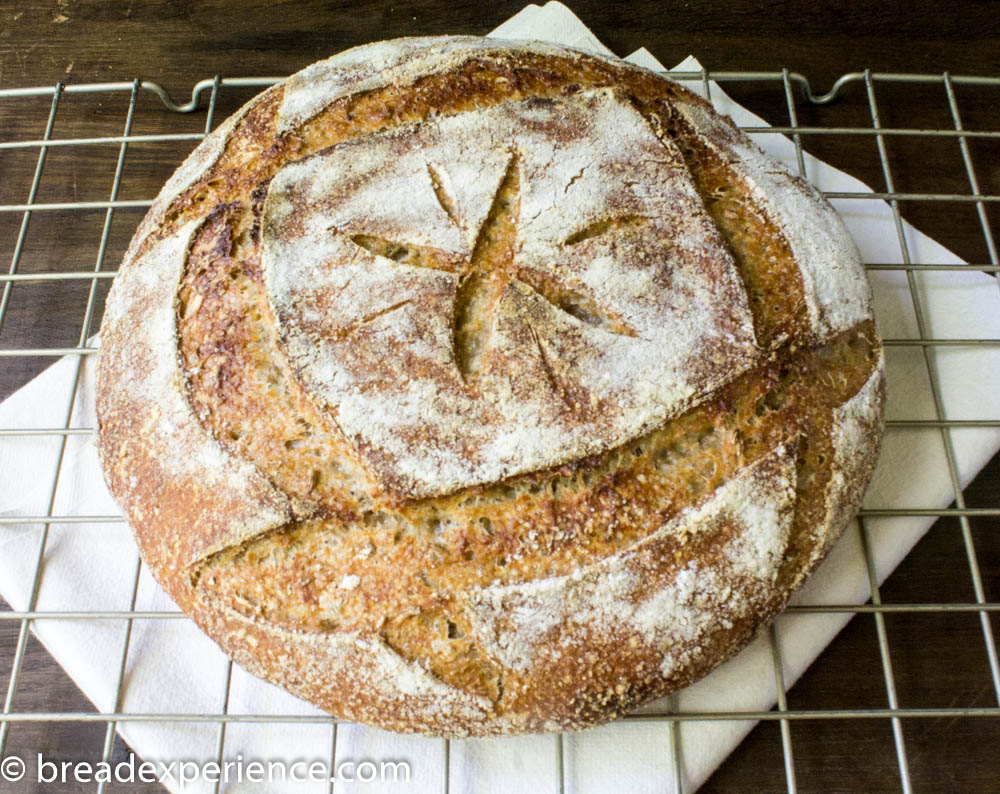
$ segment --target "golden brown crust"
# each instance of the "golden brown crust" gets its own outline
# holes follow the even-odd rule
[[[859,504],[880,440],[884,376],[867,287],[846,231],[821,199],[760,154],[695,96],[657,75],[614,61],[541,45],[520,46],[477,39],[419,39],[374,45],[330,59],[260,96],[205,142],[163,192],[137,233],[108,300],[98,372],[100,447],[107,480],[134,528],[145,561],[173,598],[238,662],[337,715],[398,730],[450,736],[582,728],[688,684],[739,650],[778,610],[825,554]],[[346,411],[349,392],[326,389],[329,367],[363,366],[376,377],[363,392],[368,400],[393,394],[392,365],[407,384],[431,371],[404,341],[408,310],[418,331],[438,315],[449,320],[445,364],[450,405],[470,393],[479,415],[449,414],[465,445],[450,458],[458,479],[403,466],[382,437]],[[733,342],[659,343],[659,351],[692,380],[690,395],[664,402],[664,384],[650,391],[664,406],[615,435],[612,418],[636,416],[635,385],[612,400],[582,376],[594,346],[629,352],[659,330],[614,297],[657,259],[673,263],[661,278],[713,288],[729,313],[704,314],[703,329]],[[547,227],[532,227],[522,209],[575,144],[568,120],[578,109],[635,128],[628,151],[662,159],[664,169],[588,182],[585,166],[613,163],[607,130],[589,129],[581,167],[550,177],[565,195]],[[339,281],[305,295],[300,288],[323,284],[323,271],[283,271],[290,259],[267,241],[313,242],[308,213],[327,223],[341,247],[323,259],[390,275],[345,302]],[[542,406],[528,417],[551,439],[504,468],[460,467],[483,456],[471,443],[476,428],[525,405]],[[375,170],[326,205],[303,203],[301,191],[369,157]],[[567,262],[611,267],[605,292],[536,256],[551,227]],[[341,207],[394,181],[410,190],[419,182],[425,196],[361,214]],[[491,160],[475,143],[478,118],[512,126],[513,147]],[[440,424],[416,433],[389,413],[379,427],[414,446],[445,443]],[[456,126],[489,187],[473,189],[458,165],[448,129]],[[662,214],[647,197],[670,182],[694,203],[679,215]],[[438,215],[421,226],[403,222],[422,199]],[[284,195],[294,197],[284,228],[272,219]],[[550,165],[530,147],[560,141]],[[309,346],[322,343],[332,352],[317,367]],[[428,160],[399,177],[414,152]],[[490,403],[508,382],[512,396]]]

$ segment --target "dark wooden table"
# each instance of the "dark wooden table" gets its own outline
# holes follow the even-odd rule
[[[158,81],[177,98],[186,98],[196,80],[210,76],[286,75],[322,57],[358,43],[404,35],[485,33],[523,7],[520,2],[244,2],[127,0],[89,3],[60,0],[51,3],[7,2],[0,6],[0,84],[2,88],[143,78]],[[990,2],[823,3],[811,2],[587,2],[572,7],[606,44],[622,55],[644,45],[668,65],[693,52],[712,70],[780,70],[783,66],[807,76],[817,90],[826,90],[841,73],[869,68],[876,71],[1000,75],[1000,7]],[[977,613],[889,613],[884,618],[902,707],[996,707]],[[799,791],[891,792],[901,788],[889,720],[879,719],[795,721],[790,725]],[[903,725],[914,791],[1000,791],[1000,718],[906,719]],[[792,709],[887,707],[886,693],[872,614],[857,616],[787,696]],[[17,283],[0,330],[0,348],[74,346],[86,311],[89,282]],[[968,602],[974,600],[958,520],[941,519],[881,589],[884,602]],[[104,213],[46,212],[33,216],[18,271],[22,273],[92,269]],[[887,141],[899,191],[968,194],[969,188],[957,140],[896,135]],[[50,149],[36,200],[52,202],[108,199],[117,147]],[[778,722],[763,722],[702,788],[707,792],[768,792],[786,789]],[[974,205],[905,201],[902,215],[972,263],[988,263],[988,253]],[[91,706],[34,640],[30,641],[14,705],[16,710],[93,711]],[[104,725],[15,724],[6,751],[69,759],[99,759]],[[952,123],[942,88],[896,85],[879,88],[884,124],[897,127],[948,128]],[[121,134],[127,99],[68,94],[62,101],[53,137]],[[886,187],[872,136],[813,136],[805,138],[806,149],[880,190]],[[122,184],[121,199],[150,199],[192,144],[131,147]],[[871,126],[864,89],[854,84],[828,108],[797,104],[801,124]],[[44,98],[0,102],[0,141],[41,137],[51,100]],[[1000,520],[988,516],[969,521],[989,602],[1000,601]],[[23,150],[0,155],[0,203],[26,202],[38,150]],[[137,133],[200,131],[205,114],[178,117],[149,95],[140,98],[134,125]],[[1000,130],[1000,88],[958,91],[967,129]],[[789,123],[784,97],[770,82],[727,85],[736,98],[776,125]],[[977,138],[969,143],[984,194],[1000,195],[1000,139]],[[52,358],[0,358],[0,399],[51,363]],[[965,493],[969,506],[1000,507],[1000,461],[994,459]],[[142,211],[116,211],[103,267],[114,269]],[[7,271],[21,221],[20,213],[0,213],[0,268]],[[0,622],[0,689],[6,690],[18,627],[14,620]],[[254,92],[225,91],[220,97],[218,121]],[[91,331],[97,328],[107,283],[99,288]],[[1000,234],[1000,205],[988,206],[989,221]],[[90,791],[94,786],[48,786],[45,791]],[[118,741],[115,758],[128,752]]]

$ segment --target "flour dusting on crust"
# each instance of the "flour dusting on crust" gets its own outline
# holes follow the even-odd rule
[[[396,730],[446,735],[481,735],[584,728],[690,683],[739,650],[778,609],[832,544],[861,500],[882,430],[883,364],[862,267],[844,226],[819,194],[772,161],[692,94],[655,74],[617,61],[543,44],[441,37],[368,44],[313,65],[253,100],[202,142],[164,187],[138,229],[108,298],[98,362],[99,449],[107,482],[134,529],[143,558],[165,589],[238,663],[338,716]],[[738,251],[739,268],[704,205],[691,173],[713,209],[713,180],[740,188],[734,226],[754,215],[770,237],[786,236],[791,255],[779,262],[753,234]],[[782,293],[785,282],[749,279],[764,270],[793,278],[802,273],[806,310],[794,309],[797,336],[765,350],[757,349],[751,311]],[[683,122],[716,154],[705,174],[664,130]],[[188,254],[204,232],[226,266],[209,277]],[[186,380],[197,367],[217,404],[194,414]],[[269,480],[301,464],[304,485],[293,500]],[[351,498],[322,500],[323,460]],[[217,371],[187,357],[188,346],[229,358]],[[180,294],[186,305],[205,324],[177,329]],[[327,417],[336,445],[307,441]]]
[[[860,255],[841,218],[812,185],[793,176],[784,165],[768,156],[722,117],[698,105],[677,102],[675,106],[704,142],[747,182],[755,199],[784,234],[799,265],[812,327],[820,339],[850,328],[872,317],[872,298]]]
[[[688,652],[704,644],[705,636],[743,613],[773,584],[781,564],[792,521],[795,493],[795,464],[793,447],[786,445],[742,470],[699,506],[687,508],[646,538],[625,550],[566,576],[536,580],[521,584],[491,586],[470,594],[466,608],[479,638],[489,653],[513,670],[524,671],[552,661],[563,653],[581,653],[592,643],[637,641],[665,650],[660,672],[668,677]],[[680,539],[689,543],[714,532],[721,536],[712,566],[695,558],[679,569],[672,554]]]
[[[279,88],[275,86],[252,99],[205,137],[177,169],[166,182],[154,201],[132,239],[123,260],[128,262],[134,259],[145,240],[163,221],[167,211],[172,203],[214,166],[224,152],[231,134],[249,111],[267,96]]]
[[[272,306],[292,365],[308,391],[328,409],[386,488],[409,497],[425,497],[560,464],[624,443],[683,410],[751,366],[756,356],[751,315],[735,266],[704,209],[675,146],[659,140],[626,98],[609,89],[554,100],[508,103],[352,141],[284,168],[271,183],[264,211],[262,266]],[[456,364],[452,330],[459,283],[502,177],[509,168],[519,168],[517,231],[511,278],[491,317],[487,351],[477,389],[468,387]],[[584,322],[528,286],[536,279],[579,294],[630,331],[619,333]],[[426,248],[441,260],[432,267],[410,267],[358,246],[359,235],[380,237],[400,246]],[[431,174],[454,191],[448,208],[436,194]]]
[[[175,300],[190,244],[201,222],[195,219],[147,251],[141,258],[123,267],[113,282],[103,320],[98,376],[104,383],[113,378],[115,389],[101,389],[98,398],[102,461],[113,492],[135,528],[141,545],[186,567],[219,548],[224,548],[286,523],[291,516],[287,498],[275,489],[249,462],[232,456],[201,426],[187,399],[185,380],[178,360]]]
[[[882,435],[882,408],[885,384],[884,359],[880,354],[875,368],[862,388],[851,398],[835,410],[831,434],[833,446],[833,465],[826,498],[829,514],[826,530],[833,534],[848,521],[861,502],[864,489],[869,479]]]
[[[284,95],[278,114],[278,132],[286,132],[309,120],[338,99],[389,85],[404,87],[423,75],[455,68],[475,57],[507,56],[516,51],[544,55],[584,54],[541,42],[456,36],[452,37],[408,37],[355,47],[307,67],[289,78],[284,85]],[[586,57],[598,60],[619,61],[588,53]]]
[[[296,694],[314,701],[322,699],[324,689],[331,681],[377,698],[382,708],[402,719],[419,720],[428,725],[444,726],[451,722],[480,721],[487,718],[492,708],[490,700],[463,692],[439,680],[418,664],[405,659],[376,636],[365,635],[355,632],[298,632],[274,626],[266,621],[251,619],[230,608],[213,605],[207,607],[216,631],[237,640],[233,651],[244,666],[265,676],[273,669],[283,670],[297,683],[292,687]],[[246,646],[262,648],[265,655],[246,653]]]

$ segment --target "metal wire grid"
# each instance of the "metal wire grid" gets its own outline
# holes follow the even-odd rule
[[[986,210],[987,203],[1000,202],[1000,195],[982,193],[967,141],[974,138],[1000,139],[1000,130],[972,131],[963,128],[955,85],[1000,87],[1000,77],[983,77],[859,72],[842,75],[827,94],[816,95],[806,77],[786,70],[778,72],[673,72],[674,80],[699,82],[710,97],[710,82],[772,82],[785,93],[789,126],[743,128],[747,132],[791,135],[795,145],[799,172],[805,175],[802,135],[874,135],[887,190],[875,193],[827,192],[829,198],[880,199],[890,202],[903,264],[869,263],[867,269],[905,271],[919,338],[884,338],[884,345],[922,348],[937,418],[887,421],[888,427],[937,428],[942,436],[955,508],[860,510],[859,530],[871,593],[869,605],[829,604],[789,607],[788,613],[870,613],[874,616],[888,708],[790,709],[785,696],[784,669],[777,621],[768,630],[777,694],[776,711],[678,711],[676,695],[669,698],[669,712],[630,714],[626,721],[666,721],[674,790],[684,791],[678,724],[686,720],[779,720],[787,792],[797,791],[790,721],[818,719],[890,719],[903,793],[912,791],[902,719],[925,717],[1000,717],[1000,663],[989,615],[1000,611],[1000,603],[987,600],[968,518],[1000,515],[1000,507],[969,508],[963,496],[950,431],[954,428],[1000,428],[1000,419],[952,420],[944,417],[939,378],[931,352],[937,346],[1000,346],[1000,339],[946,339],[929,337],[914,273],[931,270],[1000,273],[1000,258]],[[142,563],[136,562],[129,610],[91,611],[40,611],[36,609],[49,528],[56,524],[124,522],[122,515],[56,515],[52,514],[67,438],[94,433],[94,427],[69,427],[85,357],[97,352],[86,341],[94,316],[99,283],[116,275],[104,263],[114,211],[119,209],[148,207],[151,200],[118,200],[128,146],[134,143],[199,140],[212,129],[217,100],[223,88],[264,88],[281,78],[216,78],[197,82],[187,103],[177,105],[159,84],[140,81],[0,90],[0,99],[52,96],[48,117],[41,139],[0,142],[0,157],[5,150],[39,150],[26,203],[0,205],[0,212],[23,214],[8,272],[0,275],[0,330],[4,323],[14,283],[89,280],[90,287],[77,344],[71,347],[0,349],[0,357],[75,357],[75,378],[61,421],[40,429],[0,428],[0,438],[19,436],[54,436],[62,438],[45,515],[0,517],[0,525],[42,525],[27,610],[0,612],[0,620],[20,622],[8,687],[0,716],[0,757],[4,752],[11,724],[34,722],[107,723],[101,760],[110,760],[117,724],[124,722],[218,723],[215,759],[222,761],[227,725],[242,722],[330,724],[330,762],[335,761],[338,723],[330,717],[227,713],[233,663],[228,661],[220,713],[138,713],[122,711],[124,675],[134,621],[187,619],[181,612],[135,611]],[[899,708],[884,618],[885,613],[932,613],[962,612],[979,614],[997,707],[975,708]],[[12,706],[21,676],[31,622],[48,619],[123,620],[126,625],[112,713],[54,712],[13,712]],[[891,516],[954,516],[959,520],[975,601],[967,603],[882,603],[869,542],[868,518]],[[899,208],[899,201],[972,202],[976,208],[990,263],[935,265],[912,261]],[[96,259],[90,272],[18,273],[18,268],[32,215],[39,212],[104,209],[105,217]],[[897,192],[885,148],[887,136],[927,136],[957,140],[971,191],[970,195]],[[36,199],[47,152],[56,147],[119,144],[114,181],[107,201],[37,203]],[[885,128],[881,123],[875,88],[877,83],[909,83],[943,88],[953,123],[953,129]],[[130,98],[121,136],[53,138],[52,133],[62,95],[78,93],[96,94],[126,92]],[[800,126],[793,92],[798,88],[807,102],[827,105],[850,83],[864,83],[872,124],[871,128]],[[190,112],[198,108],[202,94],[209,93],[204,133],[136,135],[131,132],[140,90],[157,94],[171,111]],[[564,734],[553,738],[560,793],[565,789]],[[444,790],[449,791],[450,743],[442,739]]]

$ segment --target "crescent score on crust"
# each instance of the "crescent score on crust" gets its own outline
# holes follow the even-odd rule
[[[143,559],[168,593],[237,663],[340,717],[401,731],[458,736],[565,730],[594,725],[697,680],[745,645],[821,561],[859,505],[881,441],[884,363],[863,268],[844,224],[818,192],[769,158],[703,100],[659,75],[611,58],[535,43],[443,36],[361,46],[309,67],[254,99],[204,140],[163,188],[133,239],[107,300],[98,361],[99,450],[107,482],[133,528]]]

